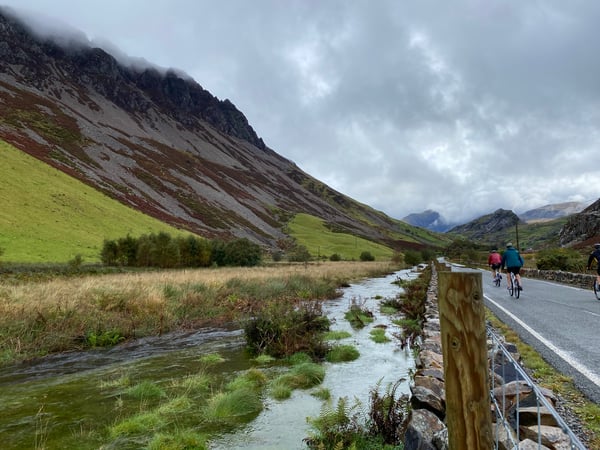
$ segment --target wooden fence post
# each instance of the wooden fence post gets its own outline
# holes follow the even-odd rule
[[[491,426],[490,397],[488,378],[488,364],[486,340],[485,313],[482,289],[482,274],[473,272],[438,272],[438,296],[446,397],[446,418],[450,450],[490,450],[493,444]]]

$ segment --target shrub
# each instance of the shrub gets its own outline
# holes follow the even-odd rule
[[[581,271],[585,268],[585,261],[578,252],[572,249],[562,248],[541,250],[537,255],[536,260],[536,265],[538,269],[543,270]]]
[[[241,238],[226,243],[223,248],[223,258],[220,265],[250,267],[258,265],[261,261],[262,253],[260,246],[246,238]]]
[[[330,261],[341,261],[341,257],[338,253],[334,253],[329,257]]]
[[[291,262],[308,262],[311,258],[310,253],[306,247],[302,245],[297,245],[291,249],[288,253],[288,260]]]
[[[363,251],[362,253],[361,251],[360,257],[359,257],[361,261],[374,261],[375,259],[375,257],[368,251]]]
[[[422,256],[420,252],[411,250],[407,250],[404,255],[404,259],[405,263],[411,266],[413,266],[419,264],[422,260]]]
[[[323,340],[323,333],[329,329],[329,320],[322,314],[321,303],[312,301],[296,305],[288,303],[279,303],[271,302],[246,323],[244,327],[246,341],[249,348],[254,354],[268,354],[275,357],[285,357],[298,352],[304,352],[317,359],[323,357],[327,351],[327,347]]]

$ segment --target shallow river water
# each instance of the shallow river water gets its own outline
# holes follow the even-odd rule
[[[120,396],[106,387],[111,381],[125,376],[133,380],[149,380],[155,383],[165,383],[203,369],[199,356],[217,353],[227,361],[217,367],[221,375],[234,374],[253,366],[244,349],[243,331],[236,329],[205,329],[193,333],[177,334],[140,340],[103,351],[59,355],[26,365],[0,368],[0,449],[119,448],[111,446],[102,447],[102,434],[119,413]],[[342,397],[347,397],[352,405],[357,398],[367,409],[370,391],[379,381],[382,391],[389,384],[408,377],[415,364],[410,350],[400,350],[399,341],[392,336],[401,329],[392,323],[392,317],[379,312],[380,299],[396,297],[402,290],[394,281],[399,277],[406,279],[416,276],[411,271],[401,271],[384,277],[369,279],[345,288],[341,297],[325,302],[324,311],[332,322],[331,330],[348,331],[352,335],[339,343],[353,345],[360,351],[360,357],[356,361],[341,363],[325,363],[326,375],[321,387],[330,390],[333,405]],[[307,449],[302,440],[309,435],[310,427],[306,419],[319,416],[323,402],[304,390],[295,390],[290,399],[279,401],[267,398],[264,410],[251,422],[212,439],[210,449]],[[375,321],[356,331],[344,317],[354,299],[374,314]],[[376,326],[385,326],[390,342],[374,343],[369,332]],[[409,392],[407,381],[401,385],[396,393]]]

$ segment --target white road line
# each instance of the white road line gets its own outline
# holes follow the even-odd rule
[[[557,347],[534,330],[525,323],[487,295],[484,293],[484,297],[520,325],[532,335],[565,361],[567,363],[576,369],[593,383],[599,387],[600,387],[600,377],[587,367],[576,359],[572,357],[569,353]]]

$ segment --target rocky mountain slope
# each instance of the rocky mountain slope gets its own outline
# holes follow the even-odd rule
[[[600,198],[582,211],[569,217],[568,220],[559,232],[559,241],[560,245],[575,247],[589,247],[595,243],[600,242]]]
[[[488,239],[490,235],[506,229],[515,227],[520,221],[519,217],[512,211],[503,209],[499,209],[492,213],[486,215],[465,224],[457,226],[448,231],[448,233],[458,235],[475,241]]]
[[[547,205],[527,211],[519,215],[520,219],[526,222],[530,222],[544,220],[550,220],[575,214],[580,212],[590,203],[574,202],[563,202],[565,203],[551,204]]]
[[[21,150],[79,179],[125,204],[168,223],[207,237],[245,237],[272,247],[285,238],[284,225],[294,213],[303,212],[322,218],[331,229],[352,233],[399,249],[439,243],[441,239],[433,233],[425,233],[356,201],[328,187],[267,146],[231,101],[217,99],[192,79],[173,70],[163,71],[151,66],[124,66],[109,54],[83,40],[38,35],[7,9],[1,8],[0,17],[0,138]]]

